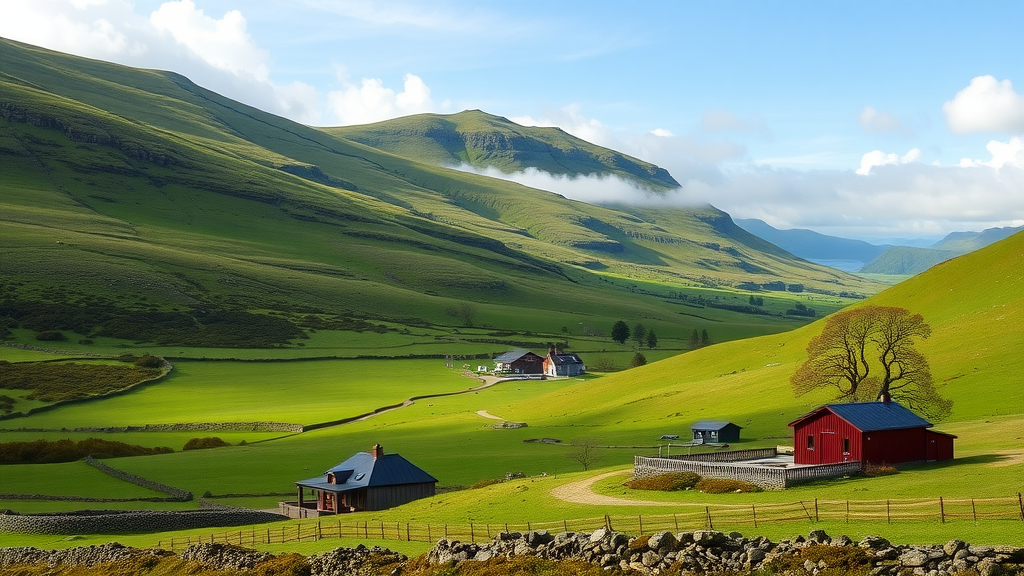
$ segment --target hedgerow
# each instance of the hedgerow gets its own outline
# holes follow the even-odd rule
[[[89,438],[77,442],[67,439],[52,441],[42,440],[19,442],[0,443],[0,464],[24,464],[69,462],[78,460],[88,455],[98,458],[109,458],[172,453],[172,449],[165,447],[151,448],[95,438]]]
[[[57,402],[85,398],[123,389],[143,381],[157,377],[162,370],[131,365],[85,364],[73,362],[26,362],[12,363],[0,360],[0,381],[6,389],[32,390],[27,399],[48,402]]]

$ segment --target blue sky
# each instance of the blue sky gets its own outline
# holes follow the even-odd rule
[[[14,0],[6,2],[0,35],[59,50],[131,65],[175,70],[206,86],[253,105],[314,125],[362,123],[415,112],[454,112],[474,107],[527,124],[557,125],[581,137],[666,166],[684,186],[666,199],[652,198],[622,183],[583,178],[572,182],[536,175],[511,176],[583,200],[686,204],[708,201],[738,217],[760,217],[779,227],[797,227],[877,241],[898,237],[939,237],[951,231],[1024,224],[1024,2],[711,2],[435,2],[231,1]]]

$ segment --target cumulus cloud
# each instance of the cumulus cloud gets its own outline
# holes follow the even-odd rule
[[[1007,142],[991,141],[987,144],[986,148],[993,157],[988,161],[980,160],[975,160],[967,158],[962,159],[959,165],[962,167],[980,167],[1001,168],[1004,166],[1010,166],[1024,169],[1024,141],[1019,137],[1013,137]]]
[[[213,67],[240,75],[250,75],[257,80],[265,81],[269,78],[268,52],[258,47],[247,31],[247,21],[239,10],[231,10],[218,19],[209,17],[190,0],[182,0],[175,2],[166,2],[150,15],[150,21],[156,29],[170,34],[176,42],[185,46],[194,54]]]
[[[905,164],[912,162],[919,161],[921,151],[915,147],[902,156],[892,153],[886,153],[880,150],[875,150],[863,155],[860,166],[855,173],[865,176],[869,175],[873,167],[881,166]]]
[[[914,135],[915,131],[890,113],[885,111],[866,106],[862,111],[858,119],[859,124],[864,131],[870,133],[894,133],[906,136],[910,136]]]
[[[0,36],[80,56],[102,59],[130,66],[173,70],[210,89],[253,106],[305,123],[317,123],[321,96],[311,85],[299,82],[283,85],[271,81],[269,54],[249,35],[247,22],[240,11],[231,10],[218,17],[206,13],[191,0],[166,1],[150,13],[142,13],[134,3],[123,0],[9,0],[4,3],[4,16],[0,21]]]
[[[432,101],[430,89],[421,78],[413,74],[405,74],[402,91],[396,93],[393,89],[386,88],[381,79],[371,78],[364,78],[359,85],[346,83],[343,89],[331,92],[328,96],[328,103],[337,120],[343,125],[371,123],[398,116],[437,111],[448,108],[451,104],[447,101],[438,106]]]
[[[1024,96],[1015,92],[1010,80],[999,81],[994,77],[987,75],[973,78],[968,86],[956,94],[954,98],[944,104],[943,109],[948,125],[953,132],[960,133],[993,131],[991,132],[1024,133]]]

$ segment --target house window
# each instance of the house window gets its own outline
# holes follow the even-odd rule
[[[849,453],[850,451],[850,439],[847,438],[843,440],[843,452],[845,453]]]
[[[807,450],[814,450],[814,437],[813,435],[809,435],[808,437],[807,435]]]

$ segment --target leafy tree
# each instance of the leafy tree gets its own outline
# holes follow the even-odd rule
[[[633,368],[645,365],[647,361],[646,357],[639,351],[635,353],[635,354],[630,363],[630,368]]]
[[[658,342],[658,338],[653,329],[650,329],[647,334],[646,342],[648,349],[653,349],[657,346]]]
[[[700,336],[697,329],[695,327],[691,333],[690,342],[690,349],[697,349],[700,345]]]
[[[462,302],[457,305],[445,309],[446,314],[457,319],[466,327],[473,327],[473,322],[477,312],[476,307],[466,302]]]
[[[708,333],[706,329],[702,329],[701,334],[700,346],[702,347],[710,345],[711,343]]]
[[[647,329],[642,323],[638,323],[633,326],[632,332],[632,337],[638,348],[643,346],[644,342],[646,341]]]
[[[853,402],[862,400],[892,398],[903,402],[913,409],[933,419],[942,419],[950,414],[952,401],[942,398],[934,387],[927,359],[915,348],[916,340],[930,337],[931,329],[920,314],[912,314],[904,308],[868,306],[837,313],[829,317],[821,333],[810,341],[807,348],[808,359],[789,379],[797,396],[819,388],[835,388],[836,400]]]
[[[630,330],[628,326],[624,321],[620,320],[613,325],[611,332],[611,336],[612,340],[620,344],[624,344],[626,340],[630,337]]]
[[[577,462],[583,466],[584,472],[588,469],[601,458],[601,453],[599,447],[593,439],[589,438],[579,438],[572,441],[569,456],[570,459]]]

